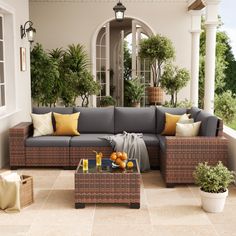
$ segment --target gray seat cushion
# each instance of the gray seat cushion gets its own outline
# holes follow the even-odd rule
[[[165,113],[169,113],[175,115],[181,115],[186,113],[187,111],[187,109],[185,108],[174,108],[160,107],[156,107],[157,115],[156,124],[157,122],[157,131],[156,129],[157,134],[161,134],[164,129],[165,125]]]
[[[216,136],[217,133],[218,119],[217,117],[209,113],[202,111],[197,115],[196,121],[201,121],[201,124],[199,132],[199,136]]]
[[[149,146],[157,146],[159,145],[159,141],[156,134],[143,134],[143,139],[146,145]]]
[[[120,107],[116,107],[115,110],[115,133],[121,133],[124,131],[128,132],[141,133],[155,133],[155,128],[156,124],[155,119],[155,109],[154,107],[144,108],[134,108]]]
[[[41,136],[37,137],[30,137],[26,139],[25,143],[26,147],[69,147],[71,137],[67,136]]]
[[[89,108],[75,107],[73,112],[80,112],[80,115],[78,123],[78,131],[81,133],[114,133],[114,107],[100,108]]]
[[[159,134],[158,133],[157,137],[159,141],[159,144],[161,151],[165,152],[166,151],[166,147],[165,136],[163,136]]]
[[[95,147],[105,147],[110,146],[110,143],[106,140],[101,137],[103,137],[109,136],[114,134],[104,134],[98,133],[96,134],[82,134],[79,136],[75,136],[71,138],[70,145],[72,147]]]

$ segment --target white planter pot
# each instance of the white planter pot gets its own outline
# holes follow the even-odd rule
[[[220,212],[222,212],[224,208],[226,198],[228,195],[228,188],[227,191],[222,193],[213,193],[205,192],[201,190],[200,191],[201,198],[202,204],[202,208],[207,212],[215,213]]]

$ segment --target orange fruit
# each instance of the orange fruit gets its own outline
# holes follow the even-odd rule
[[[110,156],[110,160],[115,161],[117,158],[116,152],[113,152]]]
[[[121,169],[125,169],[126,165],[126,163],[122,161],[121,162],[119,165],[119,166]]]
[[[127,164],[128,169],[129,168],[133,168],[134,165],[132,161],[129,161]]]
[[[126,152],[122,152],[122,156],[121,159],[123,160],[127,160],[128,158],[128,157]]]
[[[118,157],[115,161],[116,164],[119,165],[121,165],[119,164],[123,161],[119,158]]]
[[[121,159],[123,155],[122,156],[122,152],[118,152],[116,153],[117,157]]]

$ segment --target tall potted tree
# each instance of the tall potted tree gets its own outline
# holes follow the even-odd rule
[[[152,83],[150,87],[148,87],[148,96],[149,104],[163,104],[164,100],[164,93],[161,87],[160,86],[162,70],[163,65],[166,61],[174,58],[175,52],[174,48],[171,41],[166,37],[165,37],[158,34],[145,39],[141,40],[140,45],[140,49],[139,54],[140,58],[147,59],[150,61],[152,74]]]
[[[188,71],[184,68],[179,68],[170,63],[169,63],[165,65],[163,75],[162,73],[161,80],[161,87],[165,90],[167,94],[171,95],[171,99],[170,104],[174,107],[178,106],[177,105],[177,95],[180,90],[187,85],[187,83],[190,79],[190,75]]]

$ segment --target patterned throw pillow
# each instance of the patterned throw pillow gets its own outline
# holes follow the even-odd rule
[[[176,126],[176,136],[189,137],[199,136],[198,135],[199,131],[201,123],[202,122],[196,122],[194,123],[187,124],[177,123]]]
[[[52,112],[48,112],[50,113],[42,114],[31,114],[34,130],[33,137],[41,136],[46,135],[52,135],[54,131],[53,129],[52,120]]]

